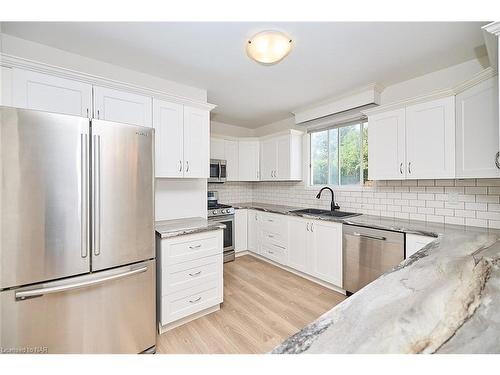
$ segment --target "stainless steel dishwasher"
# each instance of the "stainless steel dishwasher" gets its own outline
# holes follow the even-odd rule
[[[347,291],[349,295],[357,291],[403,261],[405,257],[405,237],[404,233],[376,229],[347,224],[343,224],[343,288]]]

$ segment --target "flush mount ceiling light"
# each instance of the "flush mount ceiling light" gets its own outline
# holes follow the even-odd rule
[[[292,46],[292,39],[282,32],[278,31],[269,30],[260,32],[253,36],[247,43],[246,49],[247,53],[251,58],[260,63],[266,65],[270,65],[278,63],[280,61],[290,53]]]

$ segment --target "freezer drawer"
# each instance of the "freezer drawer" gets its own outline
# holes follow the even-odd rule
[[[0,348],[4,351],[30,351],[35,350],[51,353],[138,353],[155,345],[155,260],[144,262],[78,277],[0,292]]]

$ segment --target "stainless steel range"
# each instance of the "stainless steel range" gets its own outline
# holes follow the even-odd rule
[[[226,225],[224,232],[224,262],[232,261],[235,259],[234,242],[234,213],[235,209],[231,206],[218,203],[218,195],[217,191],[208,191],[207,197],[208,215],[208,220],[222,223]]]

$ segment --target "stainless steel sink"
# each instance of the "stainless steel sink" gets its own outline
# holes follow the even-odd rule
[[[361,214],[334,210],[336,211],[325,210],[319,209],[307,208],[309,209],[302,209],[290,211],[293,213],[317,216],[323,216],[340,217],[338,218],[357,216]]]

